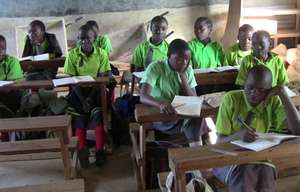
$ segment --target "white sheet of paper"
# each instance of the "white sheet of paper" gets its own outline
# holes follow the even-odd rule
[[[222,66],[220,67],[213,68],[199,69],[194,69],[194,74],[205,73],[217,72],[221,72],[235,70],[239,70],[240,66]]]
[[[287,93],[289,97],[293,97],[297,96],[297,94],[291,90],[291,89],[286,86],[284,86],[284,88]]]
[[[175,109],[178,114],[181,115],[195,117],[200,117],[201,110],[203,101],[203,97],[185,96],[175,96],[171,104]]]
[[[216,108],[217,106],[218,108],[223,98],[226,93],[227,92],[223,91],[221,92],[212,93],[208,94],[202,95],[205,102],[212,107]]]
[[[94,82],[95,80],[93,77],[89,76],[74,76],[73,78],[75,82],[75,83],[86,82]]]
[[[295,138],[300,136],[282,134],[272,133],[257,133],[258,135],[258,139],[251,143],[243,142],[245,141],[239,140],[231,141],[231,143],[237,145],[241,147],[255,151],[259,151],[270,148],[274,146],[278,145],[283,141],[287,139],[290,139]]]
[[[55,79],[51,80],[53,81],[54,87],[60,86],[63,85],[74,84],[75,82],[73,78],[74,77],[66,77],[68,78]]]
[[[138,78],[142,79],[144,75],[144,71],[140,71],[142,72],[133,72],[133,75]]]
[[[35,61],[49,60],[50,58],[50,57],[49,53],[44,53],[46,54],[42,54],[34,56],[33,59]]]
[[[3,86],[8,85],[14,83],[14,81],[0,81],[0,87]]]

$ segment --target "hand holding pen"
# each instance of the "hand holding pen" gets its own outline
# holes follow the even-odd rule
[[[258,135],[256,134],[256,130],[248,125],[239,117],[237,119],[240,124],[241,124],[242,128],[240,131],[240,139],[244,141],[245,142],[253,142],[257,139]]]

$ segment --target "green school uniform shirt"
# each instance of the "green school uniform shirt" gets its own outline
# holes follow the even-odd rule
[[[0,62],[0,80],[18,80],[23,78],[23,72],[20,65],[19,60],[14,57],[7,55],[6,55],[4,59]]]
[[[278,96],[271,98],[266,105],[262,103],[255,107],[251,106],[248,102],[243,90],[235,90],[227,93],[224,97],[219,109],[216,123],[217,133],[228,136],[233,134],[241,129],[241,124],[236,120],[239,115],[244,121],[249,111],[254,112],[254,117],[250,125],[251,126],[256,129],[257,132],[265,133],[270,132],[287,133],[287,129],[284,122],[286,117],[284,109],[280,99]]]
[[[66,57],[66,59],[64,65],[64,73],[74,76],[80,76],[89,75],[95,78],[100,73],[102,73],[107,72],[111,70],[107,53],[102,49],[94,46],[94,48],[93,53],[89,56],[88,57],[81,51],[81,47],[77,45],[77,47],[70,50]]]
[[[242,86],[245,84],[245,81],[248,73],[253,66],[260,64],[264,65],[271,70],[273,79],[272,82],[272,86],[281,85],[287,85],[289,82],[287,72],[284,65],[283,61],[274,53],[270,53],[269,59],[265,62],[263,62],[258,59],[251,54],[245,57],[243,60],[235,83]]]
[[[151,92],[151,96],[158,100],[171,103],[175,95],[179,95],[181,88],[181,80],[178,72],[175,71],[171,69],[169,65],[167,60],[163,60],[165,61],[158,61],[153,63],[147,68],[143,77],[140,84],[145,83],[149,84],[152,88]],[[191,66],[189,66],[186,72],[188,83],[191,88],[192,88],[196,87],[197,83],[196,83],[193,71]]]
[[[103,36],[98,35],[94,43],[95,46],[101,48],[106,51],[108,55],[112,52],[112,44],[110,39],[107,35],[103,35]]]
[[[206,45],[205,45],[195,38],[188,43],[191,51],[191,58],[192,66],[194,69],[207,68],[213,68],[218,67],[223,65],[224,55],[224,51],[222,45],[217,42],[210,42]]]
[[[249,51],[244,51],[239,48],[239,44],[237,42],[236,44],[226,50],[225,53],[224,65],[228,65],[235,66],[240,65],[244,57],[251,54],[252,53],[252,49],[248,50]]]
[[[144,70],[146,69],[149,64],[156,61],[163,60],[167,59],[168,45],[169,44],[165,41],[162,42],[158,45],[154,45],[149,41],[151,40],[147,40],[141,43],[135,48],[134,53],[132,58],[131,63],[132,64],[138,67],[144,68]],[[152,56],[151,58],[147,58],[149,55],[149,53],[150,47],[153,51]]]

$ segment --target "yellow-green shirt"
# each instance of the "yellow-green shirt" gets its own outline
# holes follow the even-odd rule
[[[272,86],[281,85],[287,85],[289,82],[287,72],[284,65],[283,61],[274,53],[270,53],[270,55],[267,61],[263,62],[255,57],[251,54],[245,57],[242,62],[236,81],[236,84],[239,85],[243,86],[245,83],[247,76],[248,73],[253,66],[261,64],[264,65],[271,70],[273,79],[272,82]]]
[[[70,50],[66,57],[66,59],[64,65],[64,73],[67,74],[74,76],[82,76],[89,75],[95,78],[100,73],[102,73],[107,72],[111,70],[107,53],[102,49],[94,46],[94,48],[93,52],[90,56],[86,56],[81,50],[81,46],[78,46]]]
[[[222,45],[217,42],[212,41],[205,45],[195,38],[188,43],[191,51],[191,60],[193,69],[198,69],[213,68],[218,67],[223,65],[224,55],[224,51]]]
[[[149,41],[151,40],[146,40],[138,45],[135,49],[134,52],[131,62],[132,65],[146,69],[150,63],[161,60],[163,60],[167,59],[168,45],[169,44],[165,41],[162,42],[158,45],[154,45]],[[152,52],[151,58],[147,58],[149,57],[149,53],[148,55],[150,49],[152,49],[153,53]]]
[[[22,79],[23,77],[23,72],[19,62],[17,58],[7,55],[6,55],[4,59],[0,62],[0,80],[10,80],[10,81]]]
[[[224,65],[227,65],[236,66],[241,64],[244,57],[251,54],[252,53],[252,49],[248,50],[249,51],[244,51],[239,48],[239,44],[237,42],[236,44],[229,48],[225,50],[225,54]]]
[[[284,122],[286,118],[285,112],[279,96],[273,97],[268,101],[266,105],[262,104],[262,103],[255,107],[251,106],[248,102],[243,90],[237,90],[229,92],[225,95],[221,104],[218,112],[216,125],[217,133],[228,136],[233,134],[241,129],[241,126],[237,119],[239,115],[244,121],[249,111],[254,112],[254,117],[250,125],[251,127],[255,128],[257,132],[265,133],[270,132],[287,133],[287,129]]]
[[[140,83],[145,83],[149,84],[152,88],[151,92],[151,96],[161,101],[163,101],[171,103],[175,96],[175,95],[179,95],[181,90],[181,80],[178,72],[175,71],[171,69],[166,59],[165,61],[160,61],[154,62],[147,68],[143,77]],[[193,88],[197,86],[192,68],[193,67],[189,66],[186,72],[187,78],[188,83],[191,88]]]
[[[94,46],[101,48],[106,51],[108,55],[110,54],[112,50],[112,46],[110,38],[106,35],[102,36],[98,35],[94,43]]]

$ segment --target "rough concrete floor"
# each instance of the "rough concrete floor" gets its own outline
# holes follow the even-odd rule
[[[113,155],[109,157],[109,160],[104,167],[100,168],[93,166],[87,169],[80,171],[85,180],[86,192],[137,192],[135,179],[133,173],[132,165],[130,157],[130,147],[124,146],[115,150]],[[63,172],[61,160],[45,160],[41,161],[10,162],[0,163],[0,188],[15,186],[20,186],[30,184],[51,183],[49,182],[58,181],[63,179]],[[278,181],[278,192],[296,192],[300,191],[300,176],[289,177]]]

